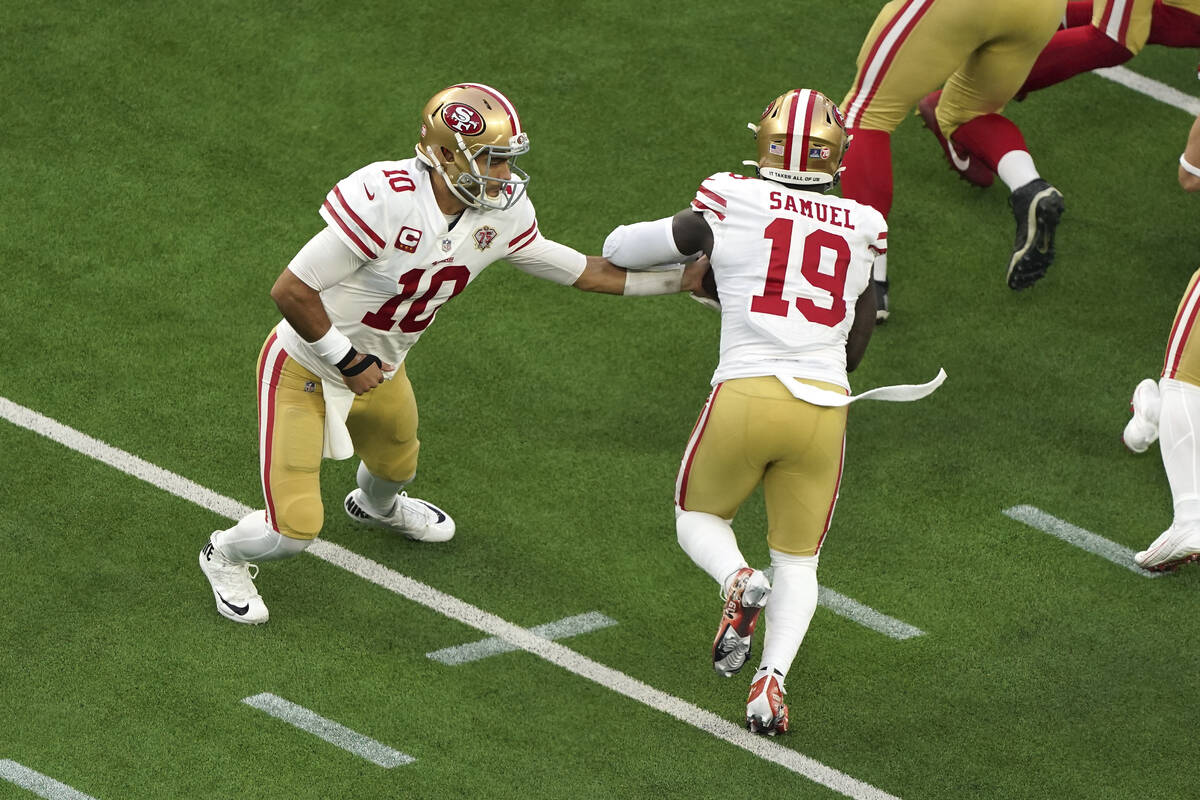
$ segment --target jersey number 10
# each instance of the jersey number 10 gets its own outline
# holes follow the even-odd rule
[[[814,287],[829,292],[833,301],[829,308],[823,308],[804,296],[794,299],[795,306],[806,319],[814,323],[831,327],[838,325],[846,317],[846,304],[843,296],[851,255],[849,245],[841,235],[818,228],[805,237],[800,267],[802,276]],[[785,317],[789,314],[791,306],[782,296],[789,265],[789,257],[792,247],[793,219],[777,218],[766,227],[764,235],[772,244],[765,285],[762,293],[752,298],[751,311]],[[820,272],[822,250],[831,250],[835,254],[833,274]]]

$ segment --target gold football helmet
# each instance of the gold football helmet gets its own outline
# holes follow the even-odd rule
[[[826,190],[837,183],[844,155],[850,143],[851,136],[847,134],[843,118],[837,106],[822,93],[808,89],[795,89],[776,98],[767,106],[758,125],[749,122],[748,127],[756,134],[759,160],[742,162],[757,167],[759,175],[763,178],[781,183]]]
[[[528,181],[528,175],[515,166],[516,157],[529,150],[529,136],[522,130],[519,117],[512,103],[499,91],[482,84],[463,82],[436,93],[427,103],[422,113],[419,143],[415,147],[417,157],[440,174],[455,196],[470,207],[501,210],[509,208],[518,201]],[[506,159],[511,175],[506,178],[491,176],[491,171],[497,163]],[[452,158],[446,159],[441,148],[452,152]]]

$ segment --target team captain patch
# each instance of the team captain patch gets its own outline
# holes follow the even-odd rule
[[[489,226],[483,226],[474,232],[473,237],[478,250],[483,251],[489,248],[497,235],[497,231]]]

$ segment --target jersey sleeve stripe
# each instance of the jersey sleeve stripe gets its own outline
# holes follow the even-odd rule
[[[533,224],[526,230],[514,237],[508,244],[509,248],[511,248],[518,244],[524,238],[535,234],[537,227],[537,223],[535,219]]]
[[[715,203],[720,205],[722,209],[727,208],[727,202],[724,198],[703,186],[699,186],[698,189],[698,193],[701,193],[715,202]]]
[[[879,34],[860,71],[861,77],[844,109],[846,128],[858,126],[862,115],[873,98],[893,59],[912,29],[932,4],[932,0],[908,0]]]
[[[525,240],[516,247],[510,251],[510,254],[518,252],[530,244],[538,239],[538,233],[536,229],[536,220],[532,231],[532,235],[528,236]]]
[[[722,211],[701,202],[699,198],[691,200],[691,207],[698,211],[709,211],[715,214],[720,221],[725,220],[725,215]]]
[[[373,260],[377,257],[376,253],[366,246],[358,236],[337,213],[327,199],[324,203],[322,209],[325,213],[327,219],[337,224],[342,230],[359,253],[369,260]]]
[[[350,217],[359,228],[371,238],[379,248],[383,248],[386,246],[385,241],[375,232],[358,216],[347,202],[341,192],[339,187],[335,186],[333,190],[338,200],[342,206],[348,213]]]

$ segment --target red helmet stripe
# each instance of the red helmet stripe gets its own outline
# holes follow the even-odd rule
[[[457,84],[458,88],[472,88],[480,90],[489,95],[498,102],[505,111],[515,134],[521,132],[520,121],[514,106],[504,95],[494,88],[482,84],[472,83]]]
[[[793,143],[796,117],[799,103],[799,97],[794,94],[788,113],[789,115],[785,141],[784,164],[787,169],[793,169]]]
[[[811,90],[804,90],[803,95],[807,96],[802,138],[800,147],[799,162],[798,168],[801,172],[807,169],[808,154],[810,135],[810,131],[815,104],[816,93]],[[799,98],[797,98],[797,105],[799,102]]]

